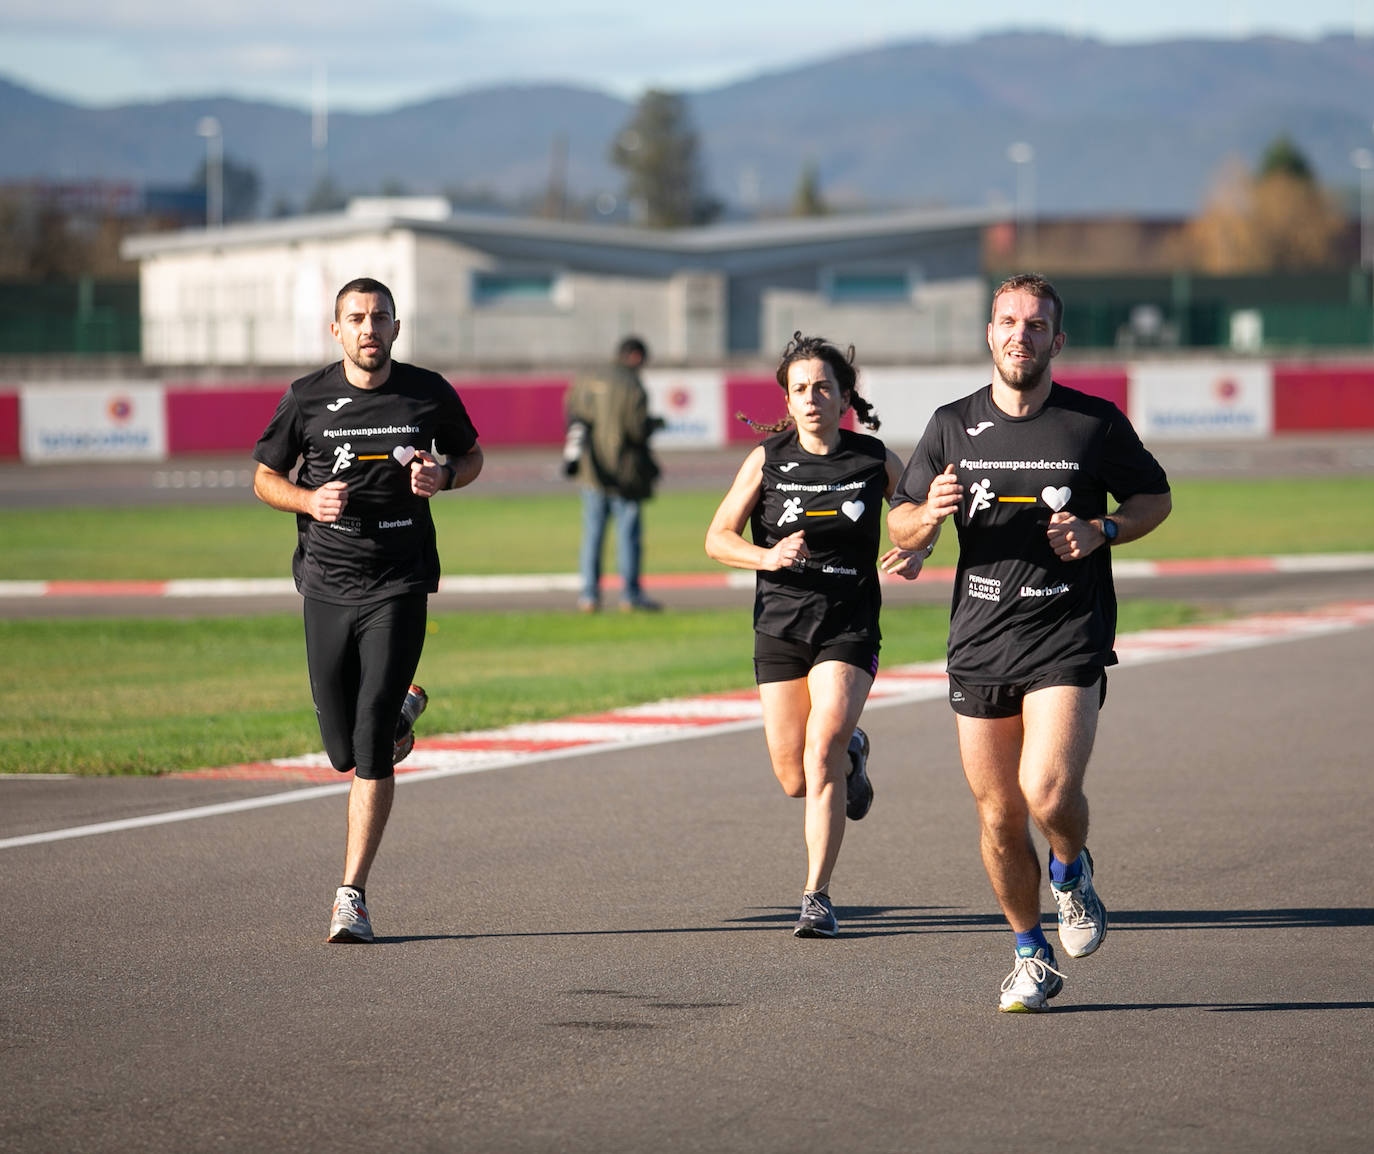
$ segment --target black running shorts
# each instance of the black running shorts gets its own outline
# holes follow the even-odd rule
[[[756,632],[755,640],[754,664],[756,684],[804,679],[815,665],[825,661],[840,661],[862,669],[875,677],[879,660],[879,647],[876,643],[839,640],[814,644],[786,640]]]
[[[991,684],[970,683],[949,675],[949,701],[954,711],[963,716],[991,719],[1012,717],[1020,715],[1025,694],[1053,686],[1072,686],[1086,688],[1100,683],[1099,709],[1105,703],[1107,688],[1107,674],[1100,665],[1093,664],[1048,673],[1015,683]]]

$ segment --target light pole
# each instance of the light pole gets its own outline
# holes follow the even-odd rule
[[[1034,256],[1034,149],[1028,142],[1018,141],[1009,146],[1006,157],[1016,166],[1016,207],[1017,253],[1020,258],[1023,253],[1028,257]]]
[[[1374,153],[1365,148],[1357,148],[1351,154],[1350,160],[1359,171],[1360,264],[1362,269],[1374,268],[1374,182],[1370,178],[1371,170],[1374,170]]]
[[[199,121],[196,130],[198,135],[206,139],[207,156],[206,161],[206,216],[207,228],[219,228],[223,222],[223,137],[220,122],[214,116],[206,116]]]

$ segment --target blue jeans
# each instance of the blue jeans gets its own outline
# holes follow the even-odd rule
[[[622,601],[633,604],[641,600],[640,571],[642,539],[640,502],[594,488],[584,487],[582,539],[580,553],[581,600],[599,604],[603,543],[607,520],[613,513],[617,528],[617,561],[622,583]]]

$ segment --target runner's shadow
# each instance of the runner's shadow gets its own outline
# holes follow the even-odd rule
[[[1332,907],[1237,910],[1116,910],[1109,905],[1108,910],[1111,928],[1154,929],[1305,929],[1374,927],[1374,907]]]
[[[1165,1003],[1110,1003],[1067,1005],[1054,1004],[1051,1011],[1056,1015],[1078,1013],[1198,1009],[1213,1013],[1237,1013],[1289,1011],[1341,1011],[1374,1009],[1374,1001],[1315,1001],[1309,1002]]]
[[[1374,907],[1322,907],[1260,910],[1108,910],[1112,932],[1177,929],[1248,930],[1354,928],[1374,926]],[[1006,933],[1008,928],[1000,913],[967,912],[963,908],[881,905],[836,905],[842,939],[933,933]],[[715,932],[777,931],[796,922],[796,907],[757,907],[746,915],[694,926],[422,934],[378,936],[375,944],[403,944],[413,942],[478,939],[696,934]],[[1047,927],[1056,924],[1053,913],[1042,918]],[[1247,1009],[1247,1003],[1218,1008]]]
[[[1110,925],[1113,931],[1181,929],[1222,929],[1257,930],[1374,927],[1374,907],[1347,907],[1293,908],[1245,910],[1120,910],[1109,906]],[[1006,932],[1006,923],[999,913],[969,913],[958,907],[925,907],[836,904],[841,936],[850,938],[902,934],[968,932]],[[795,921],[795,909],[773,907],[754,915],[730,920],[728,924],[773,928]],[[1046,913],[1041,921],[1051,928],[1057,923],[1054,913]]]

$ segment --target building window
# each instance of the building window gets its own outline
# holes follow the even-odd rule
[[[909,268],[843,268],[827,270],[823,275],[822,291],[829,300],[836,303],[867,302],[901,302],[910,300],[916,281],[915,275]]]
[[[554,305],[558,279],[555,274],[546,272],[519,272],[477,271],[473,273],[472,298],[475,306],[520,305]]]

